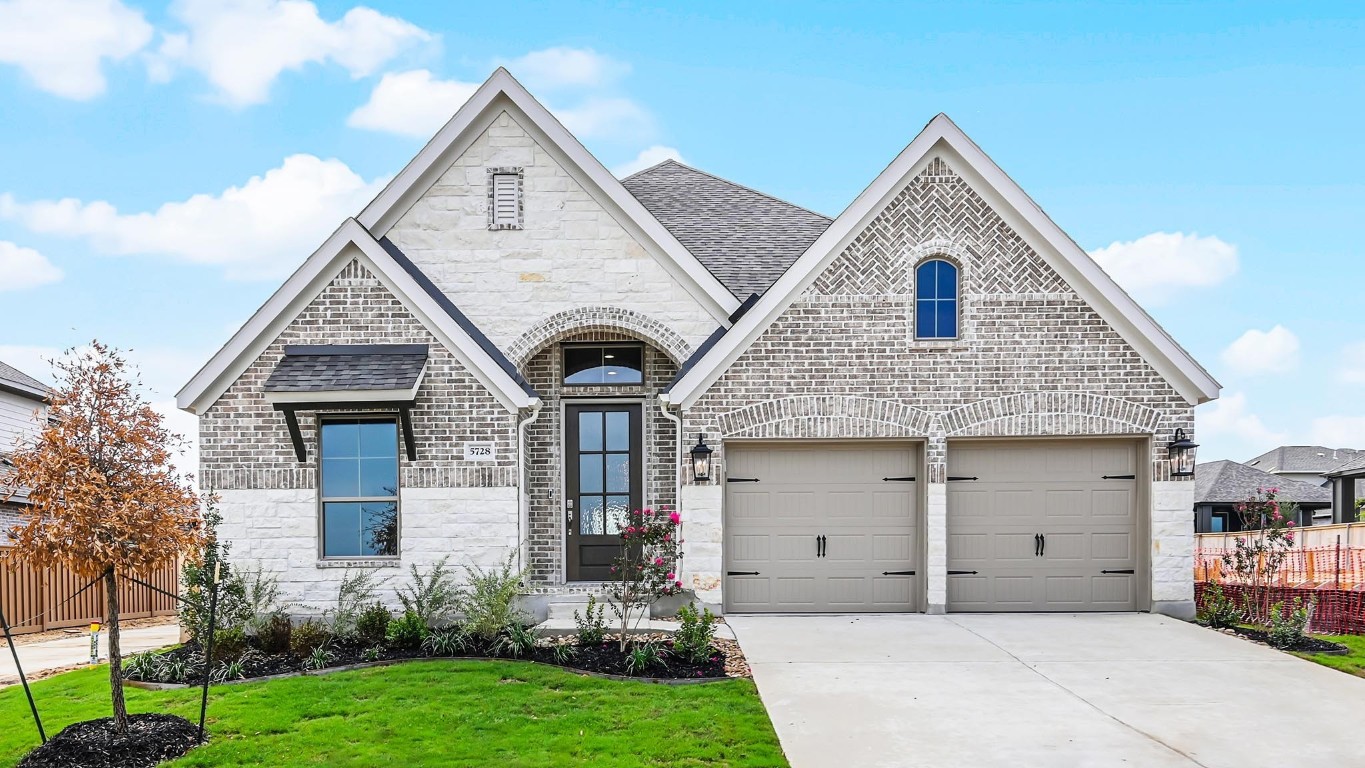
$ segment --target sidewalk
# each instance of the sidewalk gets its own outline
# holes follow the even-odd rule
[[[52,671],[89,664],[90,636],[83,632],[66,637],[34,643],[17,643],[18,655],[26,676],[31,680]],[[121,633],[121,652],[125,658],[133,653],[172,645],[179,641],[179,625],[172,622],[159,625],[125,629]],[[0,633],[0,687],[17,684],[19,681],[10,649]],[[107,661],[107,632],[101,632],[99,652],[101,661]]]

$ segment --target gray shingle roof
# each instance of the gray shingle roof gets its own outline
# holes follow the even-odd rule
[[[689,167],[671,159],[623,179],[623,185],[652,214],[734,295],[742,300],[752,294],[765,292],[832,223],[830,218],[726,180]]]
[[[1331,489],[1309,483],[1278,476],[1234,461],[1220,460],[1197,465],[1195,475],[1195,504],[1220,503],[1235,503],[1244,501],[1261,489],[1278,488],[1277,499],[1304,504],[1331,504]]]
[[[1246,462],[1244,464],[1270,472],[1296,472],[1325,473],[1338,467],[1345,462],[1365,455],[1365,451],[1354,449],[1338,449],[1321,446],[1303,445],[1290,445],[1278,447]]]
[[[410,389],[417,384],[427,360],[428,347],[420,344],[397,345],[375,344],[371,345],[329,345],[285,346],[285,354],[263,386],[266,392],[348,391]]]
[[[1361,452],[1353,459],[1349,460],[1326,473],[1330,476],[1338,476],[1346,474],[1354,474],[1358,472],[1365,471],[1365,452]]]
[[[0,389],[13,392],[40,400],[46,398],[51,388],[46,384],[1,361],[0,362]]]

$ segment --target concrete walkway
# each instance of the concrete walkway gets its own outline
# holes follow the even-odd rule
[[[745,652],[760,692],[793,768],[905,766],[1046,767],[1099,766],[1246,768],[1299,765],[1365,765],[1360,719],[1365,710],[1365,681],[1246,641],[1165,617],[1144,614],[1050,615],[994,615],[936,616],[727,616]]]
[[[90,652],[89,634],[83,632],[72,636],[33,643],[17,643],[18,655],[25,674],[31,678],[39,673],[88,663]],[[122,629],[120,648],[124,657],[137,652],[164,647],[179,642],[179,624],[171,623],[160,625]],[[19,683],[11,652],[0,633],[0,687]],[[101,661],[107,660],[107,633],[101,632],[99,652]]]

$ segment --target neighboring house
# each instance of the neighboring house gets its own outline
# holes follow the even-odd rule
[[[27,502],[27,494],[24,488],[12,489],[7,481],[10,473],[7,456],[22,444],[34,439],[46,423],[50,387],[0,360],[0,546],[8,544],[8,531],[20,522],[23,509]]]
[[[1323,446],[1292,446],[1281,446],[1245,462],[1248,466],[1280,476],[1325,487],[1330,485],[1327,474],[1343,464],[1365,456],[1365,450],[1328,448]],[[1334,520],[1338,517],[1332,505],[1317,511],[1319,525]]]
[[[1361,511],[1361,500],[1365,498],[1365,451],[1360,456],[1345,463],[1326,473],[1330,484],[1334,513],[1333,522],[1346,523],[1359,521]]]
[[[1239,531],[1244,527],[1241,517],[1236,509],[1237,505],[1272,488],[1277,490],[1276,500],[1297,504],[1299,512],[1292,519],[1297,526],[1312,526],[1316,512],[1331,505],[1330,490],[1319,485],[1272,474],[1235,461],[1221,460],[1197,465],[1195,476],[1195,496],[1194,503],[1195,529],[1197,533],[1218,533]]]
[[[845,211],[833,220],[672,161],[619,181],[504,70],[498,70],[356,219],[347,219],[178,394],[179,406],[200,416],[201,486],[216,491],[234,556],[277,574],[286,598],[316,607],[330,603],[346,566],[424,567],[449,554],[453,563],[490,564],[512,552],[527,570],[532,606],[598,591],[618,548],[617,527],[630,507],[676,505],[683,517],[684,585],[703,603],[734,612],[1151,610],[1193,616],[1193,481],[1173,475],[1167,449],[1177,430],[1192,431],[1194,405],[1216,399],[1220,386],[944,115],[936,116]],[[698,440],[715,451],[704,479],[687,456]]]

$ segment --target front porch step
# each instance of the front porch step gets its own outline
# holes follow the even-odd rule
[[[553,597],[547,605],[547,620],[567,620],[572,626],[575,611],[581,614],[585,614],[589,595],[578,594],[574,595],[563,595]],[[603,597],[597,596],[598,604],[606,605]]]

